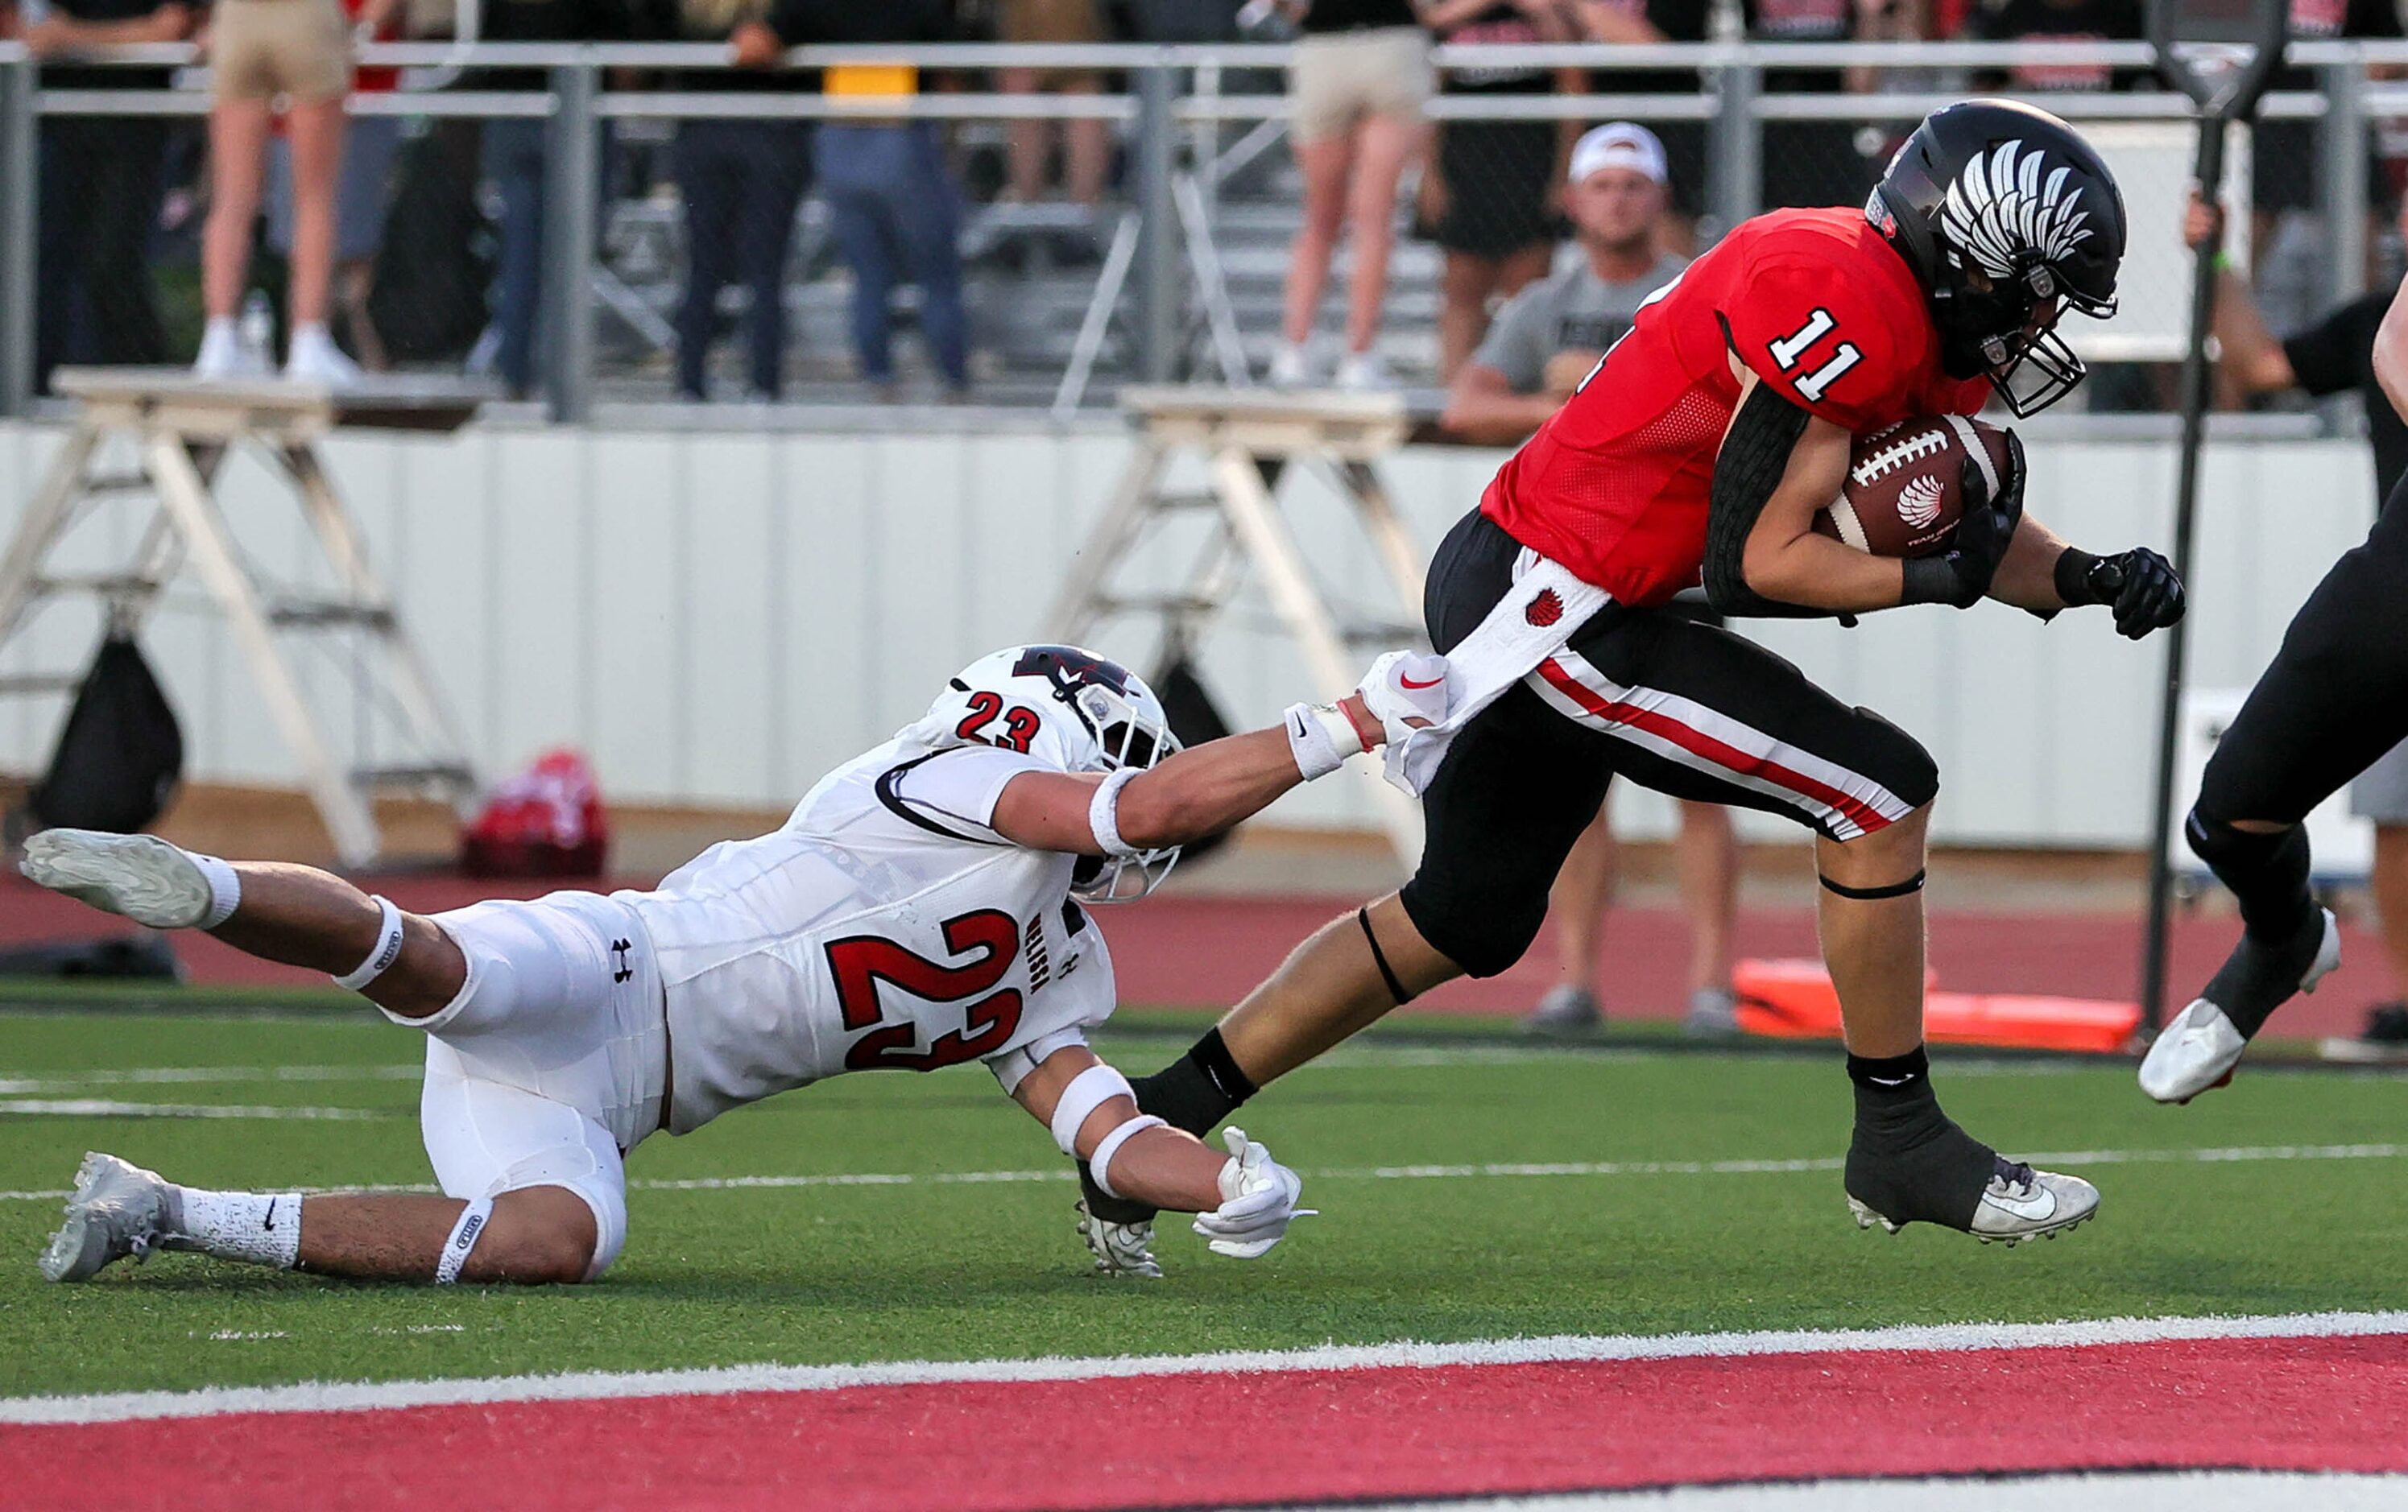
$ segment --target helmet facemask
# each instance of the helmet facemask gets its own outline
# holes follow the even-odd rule
[[[1182,748],[1164,719],[1143,710],[1137,702],[1099,683],[1087,683],[1062,695],[1095,739],[1096,753],[1092,769],[1109,774],[1125,769],[1147,770]],[[1182,853],[1179,846],[1143,850],[1131,857],[1083,857],[1073,871],[1071,892],[1084,902],[1106,904],[1134,901],[1149,894],[1169,876]]]
[[[2072,290],[2045,263],[2023,260],[2015,276],[1993,284],[1980,275],[1934,303],[1935,321],[1941,330],[1942,367],[1956,378],[1987,378],[2000,402],[2015,418],[2028,418],[2054,405],[2081,384],[2087,366],[2057,332],[2058,321],[2068,308],[2100,321],[2114,316],[2116,299],[2094,300]]]

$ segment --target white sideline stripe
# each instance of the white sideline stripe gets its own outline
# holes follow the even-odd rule
[[[1399,1180],[1592,1177],[1796,1174],[1842,1169],[1843,1158],[1822,1157],[1684,1162],[1505,1163],[1304,1169],[1299,1174],[1316,1180]],[[856,1173],[681,1178],[635,1178],[626,1183],[631,1191],[720,1191],[820,1188],[980,1185],[1067,1182],[1075,1177],[1069,1167],[1039,1169],[924,1173]],[[2248,1163],[2265,1162],[2378,1160],[2408,1157],[2408,1144],[2366,1144],[2040,1152],[2023,1158],[2047,1167],[2171,1163]],[[429,1193],[437,1188],[422,1183],[285,1187],[305,1193]],[[0,1191],[0,1201],[62,1201],[71,1193],[66,1189]]]
[[[1832,1352],[1947,1351],[2077,1348],[2196,1340],[2361,1336],[2408,1334],[2408,1311],[1911,1326],[1840,1331],[1783,1331],[1625,1336],[1571,1335],[1439,1344],[1413,1342],[1198,1354],[790,1366],[767,1364],[635,1373],[588,1372],[544,1376],[369,1383],[303,1383],[291,1386],[0,1399],[0,1424],[71,1424],[256,1413],[346,1411],[442,1405],[838,1390],[864,1386],[1080,1381],[1112,1378],[1737,1357]]]
[[[102,1086],[259,1082],[417,1081],[423,1077],[423,1063],[415,1063],[358,1065],[203,1066],[135,1068],[51,1073],[29,1072],[0,1077],[0,1094],[44,1094]]]
[[[278,1120],[370,1120],[398,1117],[394,1111],[348,1107],[179,1104],[87,1098],[70,1099],[0,1098],[0,1116],[113,1117],[179,1119],[238,1119]]]

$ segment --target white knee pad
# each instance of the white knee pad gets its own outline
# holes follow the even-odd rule
[[[595,1247],[584,1278],[597,1279],[618,1257],[625,1241],[627,1224],[623,1158],[608,1131],[578,1110],[514,1087],[447,1075],[431,1064],[422,1097],[423,1135],[438,1181],[445,1194],[475,1202],[534,1187],[557,1186],[575,1192],[592,1211],[595,1223]]]

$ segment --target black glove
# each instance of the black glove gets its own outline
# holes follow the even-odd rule
[[[2053,575],[2058,596],[2070,606],[2112,604],[2117,634],[2135,639],[2180,621],[2186,611],[2185,587],[2170,563],[2157,552],[2141,547],[2103,559],[2069,548],[2057,562]]]
[[[2009,432],[2007,462],[1996,498],[1989,498],[1982,472],[1974,458],[1965,460],[1959,492],[1964,504],[1947,552],[1904,562],[1902,604],[1944,603],[1961,608],[1970,607],[1985,594],[2021,523],[2026,469],[2021,440]]]

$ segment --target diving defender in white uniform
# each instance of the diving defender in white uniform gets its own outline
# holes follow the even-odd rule
[[[1106,943],[1078,903],[1140,897],[1168,874],[1182,843],[1223,830],[1359,751],[1444,717],[1443,663],[1393,652],[1340,705],[1291,706],[1283,725],[1179,750],[1156,695],[1125,668],[1074,648],[1036,646],[990,654],[954,677],[923,720],[819,782],[777,833],[713,847],[649,892],[566,892],[419,918],[315,868],[200,857],[157,838],[50,830],[29,840],[22,869],[35,882],[157,928],[198,927],[257,957],[327,972],[428,1041],[421,1124],[442,1196],[223,1192],[179,1186],[107,1154],[89,1154],[41,1267],[51,1280],[82,1280],[119,1258],[165,1248],[338,1277],[419,1282],[577,1282],[600,1277],[625,1241],[624,1153],[654,1132],[687,1133],[733,1107],[847,1071],[980,1063],[1110,1192],[1187,1212],[1217,1253],[1252,1259],[1277,1244],[1297,1210],[1299,1179],[1233,1128],[1226,1154],[1138,1110],[1125,1079],[1086,1048],[1085,1034],[1116,1006]],[[1141,1229],[1090,1226],[1102,1268],[1155,1275]]]

